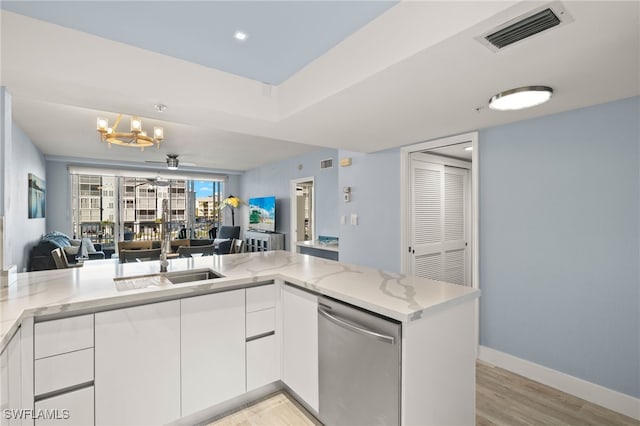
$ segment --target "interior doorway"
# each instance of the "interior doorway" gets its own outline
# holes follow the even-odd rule
[[[296,179],[291,181],[291,209],[290,213],[291,223],[290,229],[291,233],[290,243],[291,241],[290,251],[295,252],[297,243],[303,241],[308,241],[316,239],[315,230],[315,202],[314,177]]]
[[[401,149],[401,199],[403,210],[401,214],[402,272],[413,275],[479,288],[478,277],[478,206],[477,191],[478,175],[477,132],[412,145]]]
[[[433,154],[431,150],[424,152],[415,152],[411,154],[411,207],[409,269],[408,274],[466,286],[471,286],[470,237],[470,176],[471,162],[463,160],[463,154],[456,158]],[[452,146],[457,151],[464,150],[466,144]]]

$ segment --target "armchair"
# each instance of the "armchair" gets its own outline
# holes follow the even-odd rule
[[[216,247],[216,254],[228,254],[231,248],[232,240],[240,238],[240,226],[221,226],[218,232],[217,238],[213,241]]]

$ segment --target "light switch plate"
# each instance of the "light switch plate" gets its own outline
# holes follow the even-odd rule
[[[358,223],[358,215],[354,213],[351,215],[350,221],[351,219],[351,225],[357,225]]]
[[[340,222],[341,225],[345,225],[346,223],[346,217],[345,215],[341,215]]]

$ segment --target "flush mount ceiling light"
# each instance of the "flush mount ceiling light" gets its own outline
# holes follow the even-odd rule
[[[108,142],[110,148],[112,144],[130,147],[140,148],[142,152],[147,147],[153,146],[155,142],[159,148],[160,143],[164,138],[163,127],[154,127],[153,133],[153,137],[147,136],[146,132],[142,130],[142,122],[140,118],[135,116],[131,116],[130,127],[130,132],[126,133],[122,132],[117,132],[117,128],[122,118],[122,114],[118,114],[113,127],[109,127],[108,119],[99,117],[97,119],[97,130],[100,134],[101,142]]]
[[[489,106],[491,109],[503,111],[510,110],[518,110],[539,105],[546,102],[551,98],[553,91],[552,87],[544,86],[527,86],[505,91],[495,95],[490,99]]]

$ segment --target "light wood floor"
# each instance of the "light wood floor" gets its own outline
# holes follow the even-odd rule
[[[555,389],[512,373],[500,368],[478,362],[476,370],[476,424],[480,426],[497,425],[505,426],[528,425],[536,426],[540,425],[611,426],[639,426],[640,422]]]
[[[563,426],[567,425],[584,426],[640,426],[640,422],[570,395],[499,368],[478,361],[476,371],[477,382],[476,389],[476,425],[481,426],[535,426],[544,425]],[[265,399],[209,424],[209,426],[234,426],[238,425],[267,426],[312,426],[320,424],[296,402],[285,393],[278,393]]]
[[[322,425],[293,399],[287,394],[283,392],[279,392],[245,408],[220,419],[208,424],[207,426],[235,426],[239,425],[248,426],[317,426]]]

